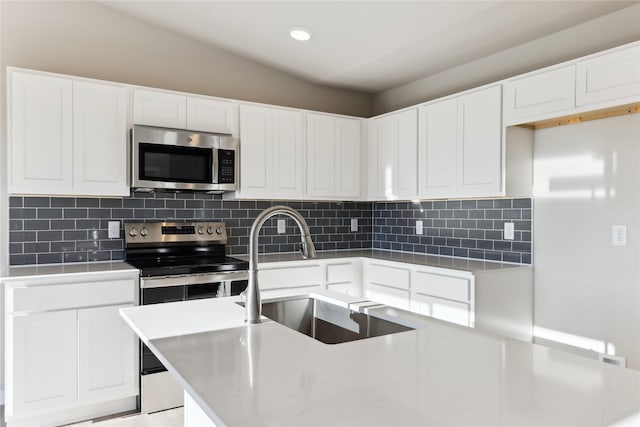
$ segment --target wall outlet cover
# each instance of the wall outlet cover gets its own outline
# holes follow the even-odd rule
[[[351,218],[351,226],[350,228],[351,232],[357,232],[358,230],[358,220],[357,218],[353,218],[352,220]]]
[[[120,221],[108,221],[108,238],[112,238],[111,239],[120,237]]]
[[[423,221],[421,220],[417,220],[416,223],[416,234],[421,235],[422,235],[424,231],[423,226]]]
[[[612,225],[612,244],[615,246],[626,246],[627,242],[627,230],[626,225]]]
[[[286,221],[283,219],[278,219],[277,222],[277,232],[278,234],[282,234],[285,233],[286,229]]]
[[[514,223],[512,222],[505,222],[504,225],[504,240],[514,240],[515,236],[515,231]]]

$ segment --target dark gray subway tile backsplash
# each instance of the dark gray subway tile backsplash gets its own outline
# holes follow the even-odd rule
[[[373,249],[380,249],[422,253],[528,264],[531,264],[532,245],[531,222],[532,214],[531,198],[513,199],[453,200],[443,201],[399,202],[383,202],[373,203]],[[503,240],[504,222],[514,222],[515,240]],[[416,220],[423,220],[423,235],[416,235]]]
[[[247,253],[250,226],[260,211],[276,204],[285,204],[301,211],[308,223],[318,250],[365,249],[371,248],[531,264],[532,243],[531,224],[531,199],[494,199],[409,202],[349,202],[247,201],[224,200],[220,197],[203,193],[137,192],[130,197],[121,199],[101,198],[11,197],[9,210],[10,244],[10,265],[124,260],[123,222],[211,220],[226,222],[228,236],[227,252],[231,255]],[[260,240],[260,252],[291,252],[297,249],[300,237],[293,221],[287,218],[286,234],[277,234],[276,217],[264,225]],[[108,239],[107,234],[108,220],[121,220],[121,239]],[[509,221],[515,224],[515,241],[502,240],[503,223]],[[415,235],[415,220],[423,220],[424,235]],[[358,218],[358,232],[350,232],[351,218]]]
[[[120,199],[102,198],[14,197],[10,197],[10,265],[16,265],[119,260],[124,259],[124,222],[209,220],[222,221],[226,224],[228,236],[227,252],[231,255],[247,253],[249,233],[253,220],[262,209],[278,204],[285,204],[301,211],[309,226],[318,250],[357,249],[372,248],[372,204],[367,202],[301,202],[279,201],[245,201],[223,200],[218,196],[201,193],[182,193],[164,192],[148,193],[134,192],[131,197]],[[291,252],[297,250],[300,237],[293,221],[287,218],[286,234],[277,234],[276,217],[265,223],[259,240],[261,252]],[[121,239],[108,239],[108,223],[111,219],[121,221]],[[350,222],[353,217],[358,219],[358,232],[350,232]]]

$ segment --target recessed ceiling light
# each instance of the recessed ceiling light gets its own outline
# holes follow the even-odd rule
[[[292,27],[294,28],[290,28],[289,33],[292,38],[298,41],[306,41],[310,40],[311,36],[311,32],[308,30],[304,28],[300,27]]]

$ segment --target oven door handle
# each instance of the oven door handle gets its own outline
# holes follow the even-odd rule
[[[155,277],[145,277],[140,279],[140,288],[144,289],[149,288],[155,288],[186,285],[192,285],[210,283],[216,283],[228,281],[233,281],[248,280],[248,271],[244,270],[239,271],[230,271],[210,273],[196,274],[179,275]]]

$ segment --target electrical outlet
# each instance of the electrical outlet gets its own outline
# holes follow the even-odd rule
[[[281,234],[285,233],[286,229],[286,220],[282,219],[278,219],[277,222],[277,233],[280,234]]]
[[[424,231],[423,226],[423,221],[421,220],[417,220],[416,223],[416,234],[421,235],[422,235]]]
[[[612,244],[615,246],[626,246],[627,238],[627,234],[626,225],[612,225]]]
[[[120,237],[120,221],[108,221],[108,238],[112,238],[111,239]]]
[[[505,222],[504,225],[504,240],[514,240],[514,223],[512,222]]]
[[[358,220],[357,218],[353,218],[352,220],[351,218],[351,229],[350,227],[351,232],[357,232],[358,230]]]

